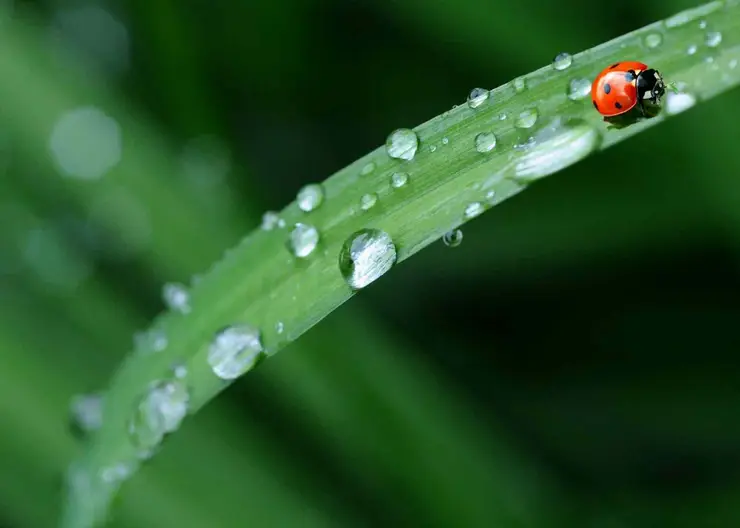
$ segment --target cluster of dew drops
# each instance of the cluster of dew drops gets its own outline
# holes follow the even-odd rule
[[[140,461],[151,457],[166,435],[178,429],[189,409],[189,392],[185,381],[187,370],[185,364],[172,364],[169,378],[152,382],[134,408],[127,426],[129,438],[138,450]],[[349,236],[341,248],[338,258],[339,272],[353,290],[361,289],[384,275],[396,262],[396,248],[390,234],[377,229],[362,229]],[[260,330],[248,324],[241,323],[221,329],[213,338],[208,346],[207,362],[214,375],[223,380],[234,380],[250,370],[265,353]],[[100,394],[77,395],[71,402],[72,426],[82,434],[88,434],[102,427],[104,402]],[[306,259],[314,253],[320,242],[320,231],[309,222],[299,222],[291,225],[285,246],[295,258]],[[413,161],[419,147],[419,138],[412,129],[397,129],[388,136],[385,147],[388,156],[402,162]],[[185,285],[170,283],[163,288],[164,302],[171,311],[187,314],[191,310],[189,293]],[[321,207],[325,200],[324,188],[319,184],[308,184],[299,190],[295,201],[302,212],[309,213]],[[169,345],[164,331],[154,329],[136,336],[136,349],[159,353]],[[99,476],[104,483],[118,484],[132,474],[135,467],[133,463],[117,463],[103,469]],[[671,114],[683,111],[695,104],[694,95],[684,92],[667,94],[666,111]],[[566,96],[574,102],[590,95],[591,81],[585,78],[572,78],[567,85]],[[497,139],[493,130],[479,132],[474,138],[474,149],[483,155],[496,149]],[[537,109],[531,106],[514,117],[514,126],[519,129],[533,128],[538,119]],[[476,87],[468,94],[467,103],[471,109],[478,109],[491,100],[491,91]],[[286,221],[275,212],[269,211],[263,215],[261,229],[268,231],[286,228]],[[463,238],[462,230],[456,228],[444,234],[442,241],[448,247],[459,247]],[[566,71],[573,62],[572,54],[562,53],[553,58],[552,67],[558,71]],[[407,172],[399,171],[389,176],[392,189],[399,189],[409,185],[410,177]],[[471,202],[463,211],[464,219],[473,219],[485,210],[484,202]],[[720,45],[723,37],[719,31],[706,31],[703,45],[711,49]],[[643,37],[643,44],[650,49],[656,48],[664,42],[661,33],[653,32]],[[369,193],[362,196],[358,205],[361,210],[370,210],[378,201],[377,194]],[[525,78],[518,78],[512,84],[518,94],[526,90]],[[360,170],[360,176],[371,174],[376,168],[371,161]],[[274,329],[277,334],[283,334],[286,325],[278,320]],[[80,474],[70,474],[71,484],[80,485]],[[693,44],[686,50],[689,55],[696,54],[698,44]],[[485,199],[491,203],[495,197],[494,191],[489,191]],[[698,21],[699,29],[706,30],[706,21]],[[509,117],[506,112],[497,116],[502,122]],[[728,65],[733,70],[738,64],[733,59]],[[513,148],[528,148],[532,141]],[[691,21],[676,19],[676,24]],[[434,152],[437,146],[431,145],[429,151]],[[444,137],[441,144],[449,143]]]

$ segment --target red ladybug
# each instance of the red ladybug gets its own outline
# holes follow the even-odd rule
[[[646,64],[635,61],[623,61],[614,63],[602,71],[593,82],[591,92],[593,104],[597,111],[605,117],[611,117],[626,113],[637,105],[643,115],[645,115],[644,101],[648,100],[654,104],[658,104],[665,91],[665,86],[662,76],[657,70],[648,68]]]

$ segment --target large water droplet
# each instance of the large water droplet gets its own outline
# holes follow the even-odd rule
[[[191,309],[189,303],[189,294],[186,287],[182,284],[176,283],[166,283],[163,288],[163,299],[168,309],[184,314],[189,313]]]
[[[377,202],[378,198],[376,194],[373,193],[369,193],[362,196],[360,202],[361,208],[364,210],[368,210],[372,208]]]
[[[263,347],[259,330],[251,326],[244,324],[223,329],[216,335],[208,350],[208,362],[216,376],[222,379],[231,380],[242,375],[252,368],[263,351]]]
[[[489,99],[489,91],[485,89],[481,88],[474,88],[469,94],[467,100],[468,105],[472,108],[476,108],[480,106]]]
[[[714,48],[718,46],[722,41],[722,34],[717,31],[707,32],[705,39],[706,46]]]
[[[476,217],[483,213],[485,209],[483,204],[479,202],[472,202],[465,207],[464,212],[464,218],[468,220]]]
[[[696,103],[696,99],[692,94],[686,93],[677,93],[669,92],[666,95],[665,111],[670,115],[674,115],[682,112],[692,107]]]
[[[409,179],[409,174],[402,172],[395,172],[391,177],[391,183],[392,187],[397,188],[402,187],[406,185]]]
[[[557,55],[553,60],[553,69],[560,71],[567,69],[572,63],[572,55],[566,52],[564,52]]]
[[[418,137],[414,131],[409,129],[397,129],[390,134],[386,141],[386,151],[391,158],[397,159],[401,159],[409,161],[413,159],[418,148]]]
[[[290,234],[287,242],[287,246],[290,252],[295,256],[301,258],[307,257],[314,251],[318,244],[320,238],[318,230],[313,226],[308,224],[296,223]]]
[[[654,49],[661,45],[663,41],[663,36],[659,33],[650,33],[644,37],[643,41],[646,47],[650,49]]]
[[[497,139],[493,132],[484,132],[476,135],[474,140],[476,151],[480,153],[484,153],[489,152],[495,148]]]
[[[315,210],[323,203],[324,197],[324,192],[322,186],[319,184],[308,184],[301,188],[297,194],[297,203],[300,209],[305,212],[309,212]]]
[[[86,434],[99,429],[102,425],[103,415],[103,399],[101,395],[97,394],[75,395],[70,404],[70,416],[73,426],[81,432]]]
[[[558,171],[582,159],[598,148],[601,138],[598,132],[583,121],[575,120],[563,123],[556,119],[552,124],[545,128],[536,138],[536,145],[517,160],[514,167],[514,174],[517,179],[528,181],[538,179]]]
[[[363,229],[352,234],[345,242],[340,251],[338,260],[340,273],[351,288],[357,290],[365,287],[379,278],[394,266],[397,256],[395,246],[389,234],[377,229]]]
[[[568,86],[567,95],[569,99],[574,101],[583,99],[591,93],[592,82],[588,79],[584,78],[577,78],[575,79],[571,79]]]
[[[462,243],[463,237],[463,232],[459,229],[454,229],[444,234],[442,240],[445,245],[452,248],[457,247]]]
[[[515,127],[524,129],[527,128],[531,128],[536,122],[538,117],[538,113],[536,108],[531,108],[523,111],[519,114],[515,122]]]
[[[262,229],[267,231],[272,230],[278,227],[283,227],[284,223],[277,213],[273,211],[268,211],[263,214],[261,228]]]
[[[178,428],[188,411],[189,397],[186,385],[182,381],[174,380],[158,382],[152,385],[136,406],[133,416],[129,422],[128,429],[130,437],[135,446],[145,451],[150,451],[160,443],[166,434],[173,432]]]

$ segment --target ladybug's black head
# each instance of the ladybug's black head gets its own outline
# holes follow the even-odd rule
[[[647,70],[640,72],[637,78],[637,86],[638,98],[641,100],[648,99],[657,104],[665,92],[665,85],[662,76],[657,70],[651,69],[647,69]]]

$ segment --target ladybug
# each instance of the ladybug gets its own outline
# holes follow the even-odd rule
[[[658,104],[665,91],[665,84],[661,75],[657,70],[649,68],[646,64],[635,61],[622,61],[613,64],[603,70],[593,81],[591,92],[593,105],[599,113],[606,117],[611,117],[626,113],[637,105],[643,115],[647,115],[643,104],[647,100],[654,104]]]

